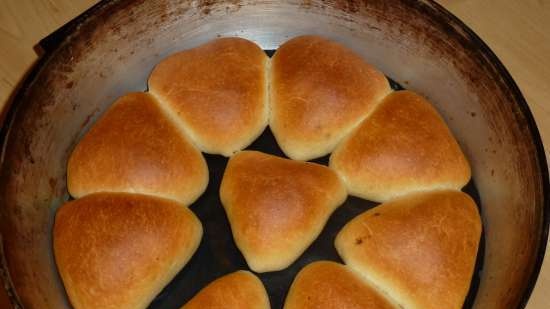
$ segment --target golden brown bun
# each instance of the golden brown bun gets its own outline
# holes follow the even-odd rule
[[[55,220],[53,235],[54,253],[58,269],[71,303],[75,309],[135,309],[146,308],[153,299],[188,261],[196,250],[202,236],[202,227],[200,222],[188,208],[170,200],[145,195],[122,193],[97,193],[67,203],[58,210]]]
[[[74,150],[69,160],[67,175],[69,193],[76,198],[98,192],[123,192],[148,194],[175,200],[188,205],[195,201],[205,190],[208,182],[208,168],[202,155],[185,137],[181,131],[164,114],[153,97],[146,93],[130,93],[118,99],[81,140]]]
[[[474,268],[481,231],[480,217],[474,201],[465,193],[454,191],[435,191],[437,192],[415,194],[383,204],[356,217],[345,226],[337,236],[335,242],[336,249],[347,265],[355,269],[406,309],[461,309],[468,291]]]
[[[323,309],[392,309],[397,308],[391,302],[378,292],[361,277],[346,266],[334,262],[324,261],[319,261],[310,264],[305,267],[299,272],[291,286],[285,302],[284,309],[304,309],[308,308]]]
[[[287,267],[296,260],[319,235],[330,215],[345,199],[347,195],[344,185],[335,173],[327,167],[318,164],[294,161],[254,151],[243,151],[231,158],[226,168],[220,189],[220,197],[228,217],[236,244],[244,256],[250,268],[256,272],[278,271]]]
[[[411,91],[399,91],[388,95],[376,109],[332,154],[330,160],[330,167],[336,170],[344,180],[351,195],[375,201],[385,201],[414,192],[438,189],[460,189],[470,180],[470,167],[458,144],[441,117],[428,101]]]
[[[383,74],[367,63],[358,55],[339,44],[317,36],[302,36],[290,40],[279,47],[272,59],[270,79],[271,109],[270,126],[279,145],[288,157],[297,160],[308,160],[328,154],[335,148],[337,144],[371,112],[378,102],[391,91],[387,80]]]
[[[270,305],[268,296],[262,282],[254,275],[247,271],[237,271],[217,279],[205,287],[186,304],[181,309],[269,309]]]
[[[156,96],[166,109],[171,111],[194,142],[204,152],[229,156],[247,146],[259,136],[268,124],[268,108],[267,71],[270,60],[260,47],[252,42],[239,38],[225,38],[215,40],[195,48],[177,53],[165,59],[156,66],[149,79],[149,91]]]

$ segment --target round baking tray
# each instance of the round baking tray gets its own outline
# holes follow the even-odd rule
[[[395,80],[394,88],[401,84],[430,98],[447,121],[472,162],[475,179],[465,189],[481,206],[485,230],[472,287],[464,308],[523,308],[534,286],[543,260],[548,234],[550,199],[547,164],[542,143],[534,121],[524,98],[508,72],[492,52],[468,27],[433,1],[186,1],[115,1],[101,2],[41,42],[44,54],[25,80],[8,111],[1,133],[3,149],[0,174],[2,253],[1,273],[14,306],[25,308],[67,308],[66,297],[58,278],[51,252],[51,226],[55,209],[68,198],[64,179],[66,158],[80,137],[117,96],[129,91],[145,90],[146,76],[155,62],[173,51],[194,46],[220,36],[240,36],[254,40],[267,50],[271,50],[290,37],[300,34],[320,34],[339,41],[361,53]],[[219,183],[227,160],[218,156],[205,155],[210,169],[210,183],[206,192],[191,208],[203,222],[205,234],[199,249],[191,261],[153,302],[150,308],[177,308],[210,281],[232,270],[248,268],[235,246],[218,195]],[[273,308],[280,308],[293,277],[305,264],[318,259],[339,260],[332,244],[335,234],[351,217],[375,205],[350,196],[345,204],[336,211],[319,238],[296,263],[286,270],[259,275],[270,293]],[[282,155],[268,129],[250,148]],[[98,98],[82,100],[93,94]]]

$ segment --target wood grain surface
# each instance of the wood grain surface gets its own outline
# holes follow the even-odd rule
[[[476,32],[493,50],[509,70],[523,92],[535,117],[545,145],[548,158],[550,153],[550,0],[494,0],[490,1],[478,0],[439,0],[438,2],[460,18]],[[4,105],[37,57],[33,49],[38,41],[94,4],[98,0],[0,0],[0,108]],[[548,309],[550,305],[550,257],[545,262],[536,287],[526,309]],[[0,308],[9,308],[3,289],[0,288]]]

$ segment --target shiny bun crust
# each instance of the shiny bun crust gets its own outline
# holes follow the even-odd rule
[[[337,43],[318,36],[300,36],[287,41],[278,48],[273,57],[270,73],[270,98],[271,110],[270,127],[279,145],[288,157],[297,160],[309,160],[326,155],[370,113],[384,96],[391,91],[388,81],[382,73],[366,62],[356,53]]]
[[[198,247],[203,233],[200,221],[187,207],[170,200],[145,195],[122,193],[97,193],[66,203],[57,211],[53,232],[53,243],[55,259],[60,274],[71,303],[75,309],[91,309],[95,308],[114,309],[145,309],[166,284],[177,274],[189,260]]]
[[[347,185],[350,194],[372,201],[382,202],[415,192],[446,189],[459,190],[467,184],[471,175],[470,166],[458,144],[442,118],[426,99],[410,91],[396,91],[386,97],[363,123],[340,144],[330,157],[330,167],[337,171]]]
[[[423,309],[460,309],[468,292],[475,264],[481,233],[481,220],[475,203],[467,194],[456,191],[434,191],[422,193],[412,194],[383,204],[367,211],[353,219],[343,227],[335,239],[335,247],[345,263],[377,286],[405,308]]]
[[[223,38],[209,42],[198,47],[173,54],[162,61],[156,66],[149,78],[149,91],[158,99],[161,104],[177,121],[202,152],[229,156],[252,143],[261,134],[268,124],[268,88],[267,73],[270,60],[261,48],[251,41],[239,38]]]
[[[227,165],[220,188],[220,198],[229,220],[236,244],[244,256],[250,268],[256,272],[278,271],[286,268],[300,256],[319,235],[333,211],[342,204],[347,196],[345,187],[335,172],[325,166],[313,163],[295,161],[255,151],[243,151],[232,157]]]
[[[70,156],[67,169],[67,181],[69,193],[76,198],[99,192],[122,192],[147,194],[172,199],[186,205],[193,203],[204,191],[208,183],[208,169],[202,154],[191,144],[186,136],[159,107],[156,99],[147,93],[130,93],[118,99],[100,118],[78,144]]]

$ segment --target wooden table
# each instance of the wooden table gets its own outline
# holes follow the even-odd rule
[[[439,0],[440,3],[468,24],[493,50],[507,67],[525,95],[539,127],[546,148],[547,158],[550,153],[550,30],[550,0],[494,0],[490,1],[480,0]],[[26,72],[37,58],[32,48],[38,41],[98,1],[96,0],[2,0],[0,11],[0,108],[2,107]],[[526,309],[548,309],[550,305],[550,257],[545,262],[536,287]],[[9,308],[2,290],[0,288],[0,308]],[[550,256],[550,248],[546,254]]]

